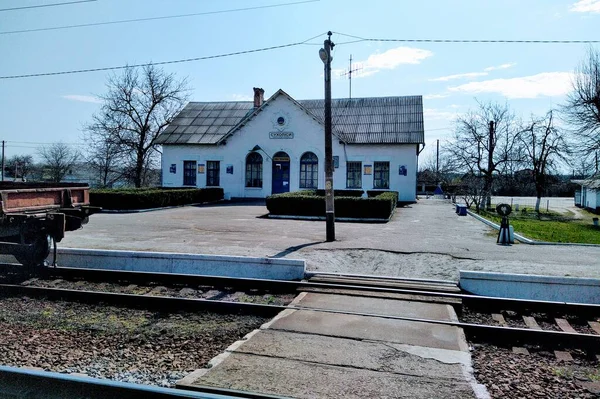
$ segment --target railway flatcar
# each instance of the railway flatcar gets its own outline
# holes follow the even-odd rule
[[[79,229],[87,222],[90,215],[99,211],[101,208],[89,206],[89,185],[80,183],[56,183],[0,182],[1,207],[0,212],[0,254],[7,254],[12,255],[25,266],[32,267],[43,265],[53,246],[56,254],[56,243],[61,241],[64,237],[65,232]]]

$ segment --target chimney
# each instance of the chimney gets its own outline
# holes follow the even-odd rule
[[[255,87],[253,88],[254,92],[254,108],[258,108],[261,107],[264,101],[264,90],[261,88],[257,88]]]

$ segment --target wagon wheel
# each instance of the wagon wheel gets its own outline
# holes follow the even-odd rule
[[[44,261],[49,255],[52,244],[52,240],[51,236],[45,233],[38,233],[29,232],[21,235],[21,244],[32,244],[32,249],[24,253],[18,253],[14,254],[17,261],[27,267],[34,267],[43,265]]]

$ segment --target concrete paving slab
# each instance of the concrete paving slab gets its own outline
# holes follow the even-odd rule
[[[448,305],[412,301],[367,297],[353,297],[344,295],[312,293],[308,293],[299,301],[298,306],[320,309],[327,309],[392,316],[401,316],[437,320],[443,320],[447,321],[454,320],[455,314],[453,308]]]
[[[459,328],[451,326],[409,321],[381,318],[303,310],[296,310],[270,324],[269,328],[279,330],[337,337],[381,341],[460,351],[468,349],[462,332]]]
[[[193,382],[193,385],[205,385],[300,398],[361,398],[475,398],[472,387],[464,381],[403,375],[385,372],[304,362],[295,360],[259,356],[240,353],[233,353],[221,363]]]
[[[238,353],[252,354],[266,357],[281,358],[337,366],[349,367],[431,378],[438,378],[444,380],[463,380],[463,366],[470,366],[470,356],[468,352],[426,348],[421,347],[372,341],[361,341],[349,339],[279,331],[262,330],[234,350]]]

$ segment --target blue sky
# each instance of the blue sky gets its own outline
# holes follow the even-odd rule
[[[191,100],[200,101],[251,99],[252,87],[264,87],[267,97],[281,88],[297,99],[323,98],[322,64],[317,54],[327,30],[362,37],[390,39],[482,39],[597,40],[600,23],[600,0],[436,0],[416,1],[394,0],[322,0],[278,7],[131,23],[25,33],[1,33],[17,30],[215,11],[289,3],[300,0],[171,0],[99,0],[78,4],[0,12],[0,76],[40,73],[192,58],[298,42],[318,36],[308,44],[282,49],[218,59],[165,65],[164,69],[188,80],[192,89]],[[427,153],[434,149],[436,139],[447,140],[454,117],[476,106],[476,100],[507,102],[520,116],[544,112],[562,103],[569,88],[573,70],[584,56],[587,44],[466,44],[375,42],[342,43],[355,40],[335,33],[333,96],[348,97],[348,80],[338,74],[347,68],[350,55],[361,69],[353,78],[352,97],[424,95]],[[95,96],[104,93],[108,72],[87,73],[17,79],[0,79],[0,140],[7,140],[6,155],[34,154],[42,144],[62,141],[84,150],[81,128],[101,106]],[[60,0],[1,0],[0,8],[56,3]]]

